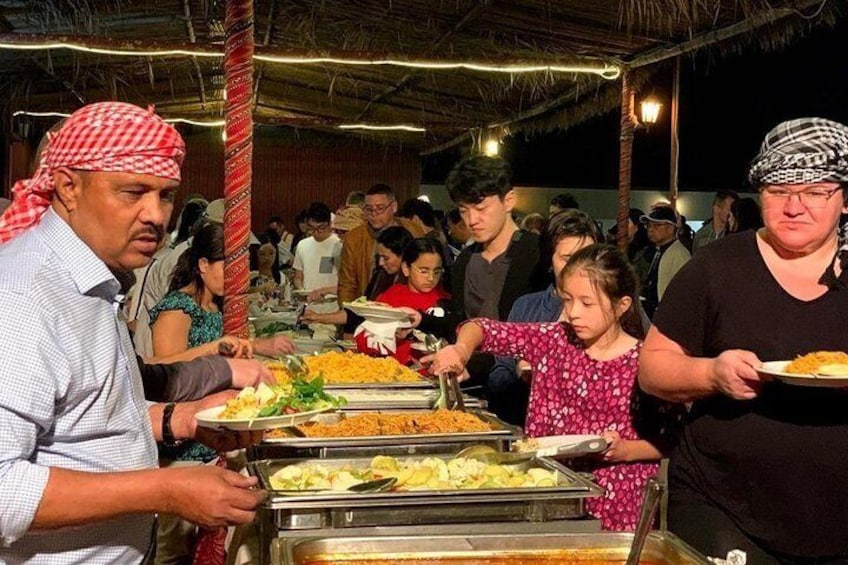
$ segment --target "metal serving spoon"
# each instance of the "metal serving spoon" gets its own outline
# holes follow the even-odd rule
[[[386,477],[384,478],[376,479],[357,484],[352,486],[347,489],[349,492],[360,493],[370,493],[383,492],[388,490],[395,485],[397,481],[397,477]]]

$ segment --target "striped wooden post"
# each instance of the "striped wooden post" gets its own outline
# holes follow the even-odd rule
[[[224,66],[226,79],[226,123],[224,193],[226,204],[224,237],[225,243],[225,283],[224,330],[226,334],[248,337],[248,316],[247,293],[249,286],[249,242],[251,223],[251,193],[253,138],[252,100],[253,90],[254,18],[252,0],[227,0],[225,22],[226,37]]]

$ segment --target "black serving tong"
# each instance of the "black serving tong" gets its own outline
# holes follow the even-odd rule
[[[459,385],[456,373],[450,372],[438,374],[440,394],[436,402],[435,408],[462,411],[466,411],[463,395]],[[444,339],[437,338],[431,334],[424,334],[424,341],[425,347],[429,353],[435,353],[448,344]]]
[[[627,559],[625,565],[638,565],[639,563],[641,554],[657,513],[663,494],[667,488],[665,483],[655,478],[650,478],[647,482],[645,488],[645,493],[642,505],[640,517],[637,523],[630,551]]]

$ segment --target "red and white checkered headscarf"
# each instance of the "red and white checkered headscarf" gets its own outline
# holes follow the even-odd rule
[[[30,179],[19,181],[13,188],[13,203],[0,218],[0,244],[7,242],[22,232],[37,224],[51,203],[55,189],[52,170],[62,166],[77,170],[147,174],[180,181],[180,165],[185,155],[185,143],[175,128],[154,114],[152,106],[146,110],[132,104],[117,102],[103,102],[88,105],[78,110],[67,119],[59,131],[49,137],[34,176]]]

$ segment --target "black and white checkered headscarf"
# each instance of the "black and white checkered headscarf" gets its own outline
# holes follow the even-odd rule
[[[784,122],[778,125],[769,132],[762,144],[758,155],[751,163],[748,174],[749,181],[755,186],[790,184],[802,184],[822,182],[848,182],[848,126],[830,120],[819,118],[802,118]]]

